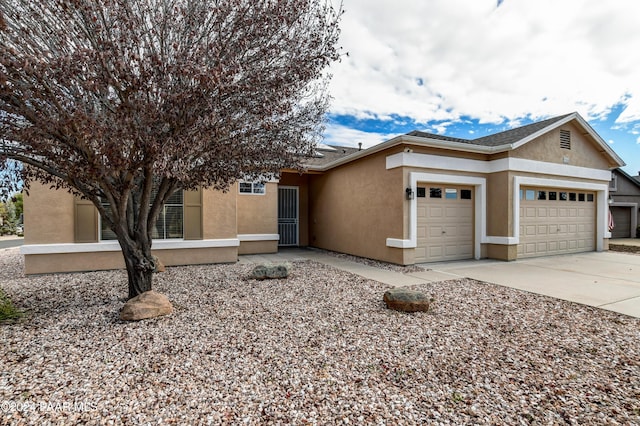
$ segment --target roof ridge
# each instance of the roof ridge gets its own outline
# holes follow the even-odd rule
[[[558,121],[576,113],[573,112],[520,126],[492,134],[473,139],[467,139],[435,134],[414,130],[406,134],[408,136],[422,137],[453,142],[458,142],[476,145],[493,146],[505,145],[513,143],[539,131]]]

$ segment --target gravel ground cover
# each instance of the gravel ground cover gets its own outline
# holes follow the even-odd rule
[[[419,287],[436,298],[431,312],[407,314],[386,310],[381,298],[387,286],[310,261],[295,262],[292,274],[287,280],[259,281],[246,279],[252,265],[218,265],[170,268],[156,276],[155,289],[168,295],[177,310],[172,315],[137,323],[120,322],[116,317],[126,294],[126,275],[121,271],[49,275],[25,278],[17,249],[0,251],[0,285],[17,304],[30,312],[26,320],[0,326],[0,424],[387,424],[391,425],[458,424],[640,424],[640,320],[622,315],[471,280],[444,281]]]
[[[613,251],[626,253],[640,255],[640,246],[627,245],[619,244],[610,244],[609,246],[609,250]]]

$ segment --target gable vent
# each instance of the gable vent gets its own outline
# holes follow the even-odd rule
[[[560,130],[560,147],[563,149],[571,149],[571,140],[570,131],[568,130]]]

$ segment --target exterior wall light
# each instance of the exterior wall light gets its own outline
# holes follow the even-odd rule
[[[414,198],[414,192],[411,187],[407,187],[405,191],[407,201],[408,200],[413,200]]]

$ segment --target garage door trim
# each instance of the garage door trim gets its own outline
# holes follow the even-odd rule
[[[534,186],[556,188],[569,188],[577,190],[596,191],[596,251],[603,251],[604,238],[610,238],[611,234],[608,230],[607,226],[608,216],[608,205],[607,201],[608,195],[608,184],[596,184],[587,182],[583,182],[515,176],[513,188],[513,219],[514,225],[513,234],[519,245],[520,241],[520,190],[522,186]]]
[[[481,244],[486,238],[486,178],[482,177],[464,176],[451,175],[420,172],[409,172],[409,184],[415,192],[418,182],[428,182],[432,183],[470,186],[474,188],[474,209],[475,213],[474,224],[474,259],[481,259]],[[387,238],[386,245],[390,247],[405,248],[417,248],[417,199],[410,200],[409,223],[409,239],[403,239]]]

